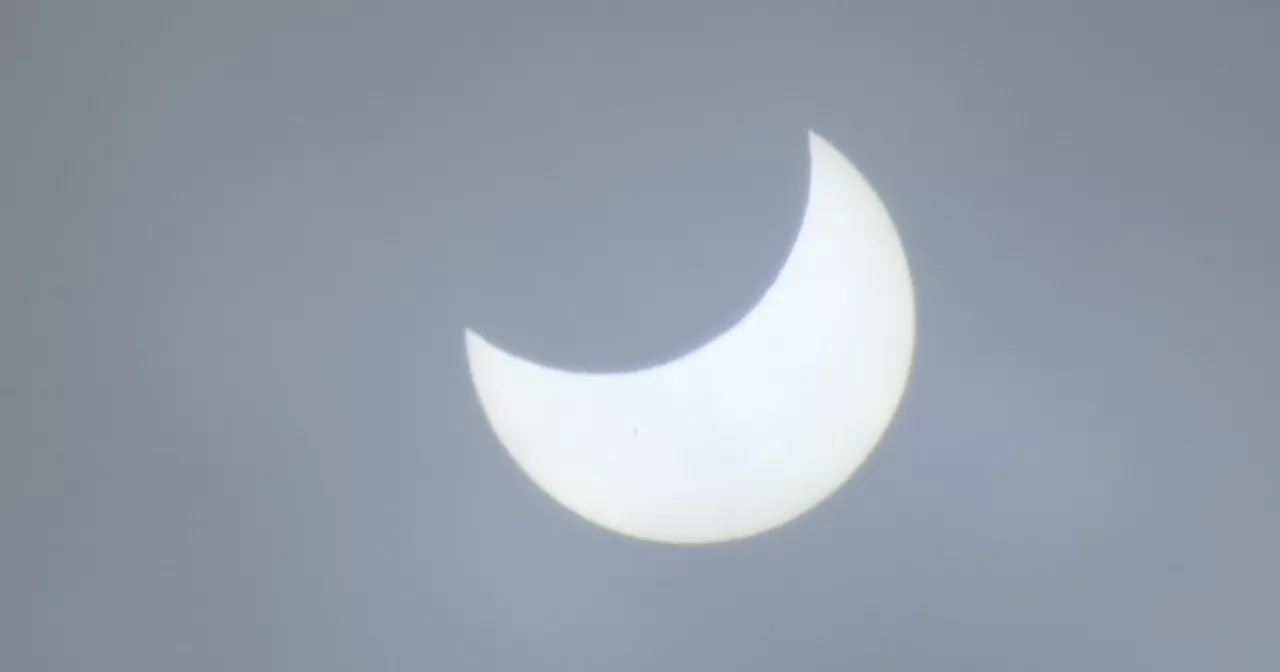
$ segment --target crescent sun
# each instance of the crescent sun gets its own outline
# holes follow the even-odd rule
[[[585,373],[552,369],[501,350],[468,328],[464,344],[477,397],[497,438],[525,474],[556,502],[594,524],[630,537],[662,543],[701,544],[747,538],[788,523],[820,504],[846,483],[881,441],[905,393],[915,346],[915,300],[909,267],[901,240],[886,207],[856,167],[822,137],[809,132],[809,200],[793,248],[774,281],[754,307],[732,327],[700,347],[658,366],[625,373]]]

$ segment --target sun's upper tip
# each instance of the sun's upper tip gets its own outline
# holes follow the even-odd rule
[[[828,153],[834,149],[828,141],[824,137],[814,130],[810,129],[808,132],[808,145],[811,158],[819,155]]]

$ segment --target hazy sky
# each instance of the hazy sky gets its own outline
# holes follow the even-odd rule
[[[126,672],[419,670],[674,671],[697,670],[1270,671],[1280,668],[1280,454],[1275,407],[1280,335],[1277,199],[1280,183],[1280,4],[1257,1],[535,2],[169,2],[18,0],[0,8],[0,670]],[[919,335],[913,378],[895,424],[871,460],[834,499],[790,526],[742,543],[689,549],[636,542],[593,527],[552,503],[519,472],[488,430],[467,378],[461,330],[469,325],[509,350],[560,367],[615,371],[663,361],[718,334],[753,304],[782,263],[803,211],[809,128],[823,134],[861,167],[896,217],[916,279]]]

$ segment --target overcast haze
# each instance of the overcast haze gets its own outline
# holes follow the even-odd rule
[[[1280,456],[1276,420],[1280,151],[1280,4],[1260,1],[892,2],[86,2],[17,0],[0,12],[0,670],[134,672],[393,670],[1269,671],[1280,669]],[[554,504],[520,473],[488,430],[467,377],[462,334],[470,326],[506,349],[557,366],[608,372],[660,362],[707,340],[737,320],[768,286],[786,254],[804,208],[809,128],[849,155],[876,188],[898,223],[916,281],[919,339],[911,384],[890,432],[865,466],[833,499],[789,526],[744,542],[692,549],[637,542],[591,526]]]

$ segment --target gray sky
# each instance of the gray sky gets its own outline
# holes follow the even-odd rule
[[[63,671],[587,670],[1270,671],[1280,666],[1280,490],[1274,402],[1280,322],[1276,287],[1280,4],[1254,1],[894,2],[83,2],[18,0],[0,11],[0,670]],[[467,379],[461,329],[470,325],[508,349],[556,366],[615,371],[662,361],[712,337],[750,308],[784,259],[804,205],[807,129],[820,131],[864,170],[897,219],[916,278],[920,336],[911,386],[887,439],[846,489],[796,524],[745,542],[697,549],[646,544],[603,532],[558,507],[523,477],[489,432]]]

